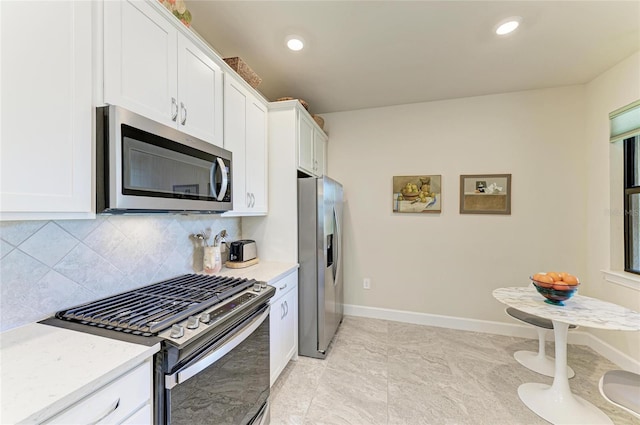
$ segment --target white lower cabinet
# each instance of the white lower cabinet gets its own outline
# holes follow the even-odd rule
[[[145,405],[136,412],[122,423],[124,425],[147,425],[153,423],[152,420],[153,416],[152,411],[152,407],[151,403]]]
[[[276,288],[277,292],[271,300],[270,327],[270,383],[272,386],[287,364],[297,353],[298,337],[298,314],[297,310],[298,302],[298,270],[270,284]]]
[[[61,413],[44,422],[46,424],[58,424],[62,425],[77,424],[134,424],[138,425],[145,424],[152,424],[152,374],[151,359],[147,361],[71,406]]]

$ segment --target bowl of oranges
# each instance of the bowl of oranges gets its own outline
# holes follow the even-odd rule
[[[575,276],[565,272],[548,272],[544,273],[537,273],[530,277],[534,286],[541,295],[546,298],[545,302],[553,305],[564,306],[564,302],[573,296],[578,289],[579,284],[579,279]]]

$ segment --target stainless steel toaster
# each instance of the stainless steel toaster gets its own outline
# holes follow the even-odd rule
[[[257,258],[257,246],[255,240],[240,240],[231,242],[229,249],[229,261],[236,262],[243,262],[251,260]]]

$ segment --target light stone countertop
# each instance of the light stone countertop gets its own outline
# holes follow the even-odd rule
[[[32,323],[0,334],[0,424],[37,424],[54,415],[85,397],[144,361],[159,350],[160,343],[151,347],[36,323]]]
[[[37,424],[56,414],[97,390],[158,352],[160,343],[151,347],[37,323],[32,323],[0,334],[0,424]],[[223,268],[217,275],[247,278],[273,283],[296,270],[298,263],[260,262],[255,265],[240,269]]]
[[[270,284],[295,271],[298,267],[298,263],[270,262],[258,262],[257,264],[245,268],[235,269],[224,267],[215,275],[255,279],[259,281],[263,281]]]

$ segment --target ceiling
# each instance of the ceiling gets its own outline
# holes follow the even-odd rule
[[[222,57],[240,56],[263,80],[258,89],[269,100],[287,96],[305,99],[313,113],[324,113],[586,83],[640,49],[640,1],[255,1],[226,1],[186,0],[193,17],[192,26]],[[492,30],[499,21],[510,16],[522,16],[522,26],[512,35],[497,37]],[[307,44],[301,52],[288,51],[284,39],[291,34],[301,35]]]

